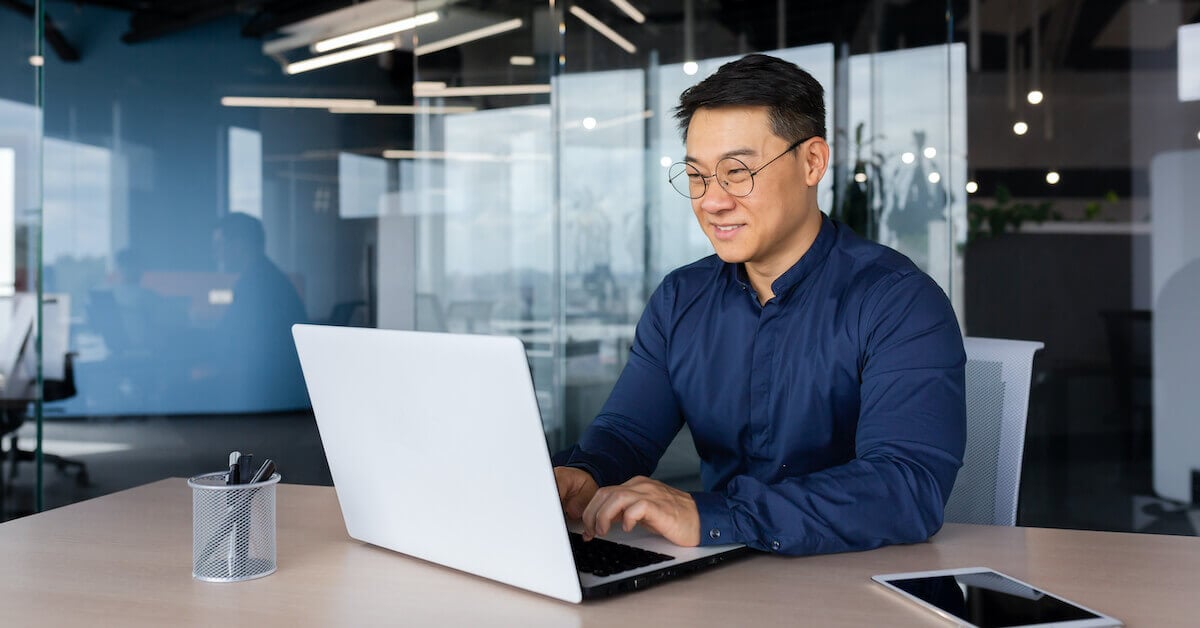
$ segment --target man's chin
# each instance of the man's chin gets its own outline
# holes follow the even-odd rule
[[[743,253],[726,249],[726,250],[719,246],[714,246],[715,251],[719,258],[726,263],[733,264],[737,264],[744,263],[748,260],[748,256]]]

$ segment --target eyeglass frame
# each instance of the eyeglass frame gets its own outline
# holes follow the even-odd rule
[[[717,167],[723,161],[731,159],[745,166],[750,176],[750,190],[743,194],[735,194],[728,189],[725,183],[718,179],[718,184],[729,194],[737,198],[743,198],[750,195],[754,189],[754,177],[765,168],[804,143],[818,136],[814,135],[794,142],[785,150],[757,168],[753,170],[742,160],[732,156],[724,157],[717,162]],[[699,196],[693,197],[680,191],[673,183],[674,177],[669,177],[668,182],[676,192],[691,200],[696,200],[704,197],[707,193],[709,179],[716,178],[718,173],[715,169],[711,175],[700,174],[704,187],[703,191]],[[683,161],[672,164],[672,167],[683,164],[684,168],[679,174],[686,174],[688,167],[695,168],[699,173],[699,169],[689,162]]]

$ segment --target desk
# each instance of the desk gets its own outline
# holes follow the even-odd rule
[[[347,539],[332,488],[280,484],[278,488],[278,572],[266,578],[235,584],[204,583],[191,579],[191,498],[185,479],[169,479],[0,525],[0,599],[5,625],[124,625],[288,626],[381,625],[432,626],[762,626],[795,625],[862,626],[939,626],[938,619],[868,581],[876,573],[987,565],[1138,626],[1194,625],[1200,615],[1200,538],[950,524],[929,543],[848,554],[795,558],[758,555],[641,592],[575,606],[497,584]]]

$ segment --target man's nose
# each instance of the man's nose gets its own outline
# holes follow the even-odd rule
[[[711,214],[729,209],[734,206],[735,199],[714,177],[710,182],[703,195],[699,200],[700,209]]]

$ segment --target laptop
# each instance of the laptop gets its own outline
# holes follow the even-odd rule
[[[524,347],[516,337],[417,332],[298,324],[293,332],[305,379],[349,536],[370,544],[568,602],[638,589],[727,560],[750,550],[742,545],[695,548],[681,548],[639,527],[627,534],[617,527],[605,538],[582,543],[577,524],[569,530],[563,515]]]

